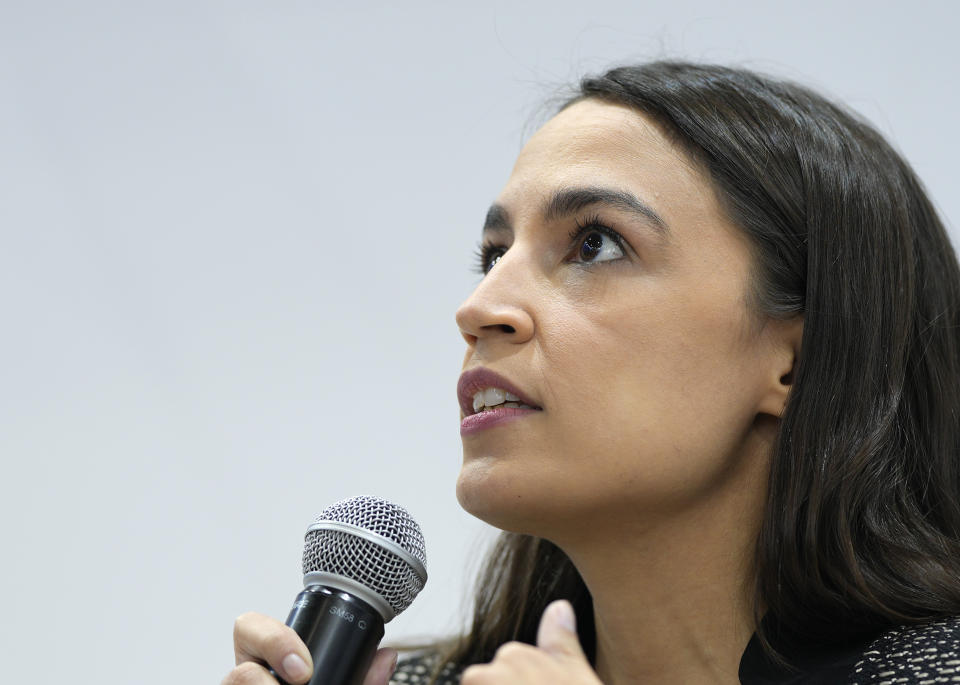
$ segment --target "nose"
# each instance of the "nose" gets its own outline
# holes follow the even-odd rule
[[[534,324],[530,304],[531,283],[523,275],[529,272],[529,266],[524,267],[523,259],[514,246],[486,275],[474,291],[456,312],[456,321],[463,337],[469,346],[476,346],[480,340],[494,341],[499,340],[513,344],[521,344],[531,339],[534,333]]]

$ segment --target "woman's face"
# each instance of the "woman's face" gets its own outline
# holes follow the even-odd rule
[[[465,509],[498,527],[555,538],[629,517],[651,518],[694,506],[739,483],[745,473],[757,474],[755,440],[758,414],[778,415],[784,403],[780,378],[789,372],[794,358],[773,324],[764,325],[747,309],[751,257],[746,237],[725,218],[706,175],[648,119],[625,107],[588,100],[570,106],[547,123],[524,147],[506,185],[488,215],[482,238],[489,270],[455,317],[467,344],[460,386],[464,458],[456,492]],[[505,387],[536,409],[515,408],[474,415],[472,397],[483,387]],[[502,398],[488,392],[490,405]]]

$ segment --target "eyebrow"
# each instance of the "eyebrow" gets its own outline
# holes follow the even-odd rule
[[[589,206],[596,205],[604,205],[631,213],[651,226],[663,238],[669,237],[669,227],[659,214],[650,206],[627,191],[619,189],[594,186],[564,188],[557,191],[545,204],[542,212],[544,221],[550,222],[575,213]],[[488,211],[482,231],[507,232],[511,230],[509,215],[505,208],[501,205],[494,203]]]
[[[490,206],[486,216],[482,232],[509,233],[512,231],[509,215],[505,208],[499,204],[495,203]]]

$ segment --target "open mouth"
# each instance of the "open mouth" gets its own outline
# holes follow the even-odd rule
[[[516,408],[534,410],[538,408],[522,402],[521,403],[519,396],[499,388],[492,387],[474,392],[472,402],[473,414],[500,408]]]
[[[482,367],[465,371],[459,378],[457,392],[462,415],[466,417],[500,409],[509,409],[533,411],[542,411],[542,407],[536,405],[531,398],[526,396],[524,391],[505,378],[490,370]]]

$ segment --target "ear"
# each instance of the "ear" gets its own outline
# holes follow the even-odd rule
[[[763,335],[768,339],[765,341],[767,352],[766,358],[768,370],[765,389],[757,408],[757,414],[765,414],[778,418],[783,414],[794,380],[797,361],[799,357],[803,332],[803,317],[799,315],[787,320],[771,320],[766,323]]]

